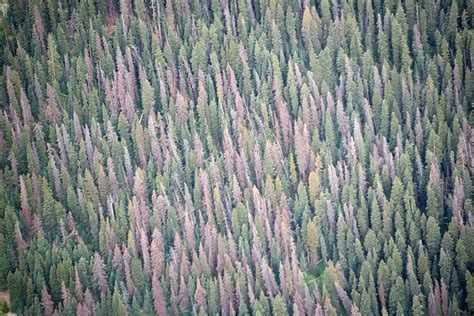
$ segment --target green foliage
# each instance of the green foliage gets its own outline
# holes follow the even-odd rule
[[[7,314],[9,311],[9,306],[8,308],[7,302],[3,301],[1,301],[0,304],[0,313],[5,314]]]
[[[474,0],[462,1],[304,1],[163,1],[147,0],[93,1],[8,1],[0,6],[0,57],[3,66],[0,79],[0,290],[9,292],[12,311],[19,314],[115,314],[120,315],[215,314],[345,314],[381,315],[474,314],[473,284],[474,238],[472,231],[472,106],[474,98],[472,21]]]

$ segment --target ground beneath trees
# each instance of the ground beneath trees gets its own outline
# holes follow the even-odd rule
[[[8,292],[6,291],[0,291],[0,302],[6,302],[9,308],[10,308],[10,296]],[[4,314],[0,312],[0,315],[13,316],[17,314],[9,312],[5,314]]]

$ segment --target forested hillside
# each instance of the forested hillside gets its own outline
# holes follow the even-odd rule
[[[474,111],[474,0],[107,0],[8,0],[1,5],[0,40],[0,291],[9,291],[11,312],[27,315],[287,315],[465,315],[474,313]]]

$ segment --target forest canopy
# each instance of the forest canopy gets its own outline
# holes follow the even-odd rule
[[[11,300],[1,308],[22,315],[369,315],[474,315],[474,111],[474,0],[107,0],[4,0],[0,9],[0,286]]]

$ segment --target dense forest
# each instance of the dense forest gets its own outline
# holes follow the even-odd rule
[[[0,238],[0,291],[10,294],[9,310],[20,315],[336,315],[465,315],[474,313],[474,0],[107,0],[3,0],[0,9]]]

